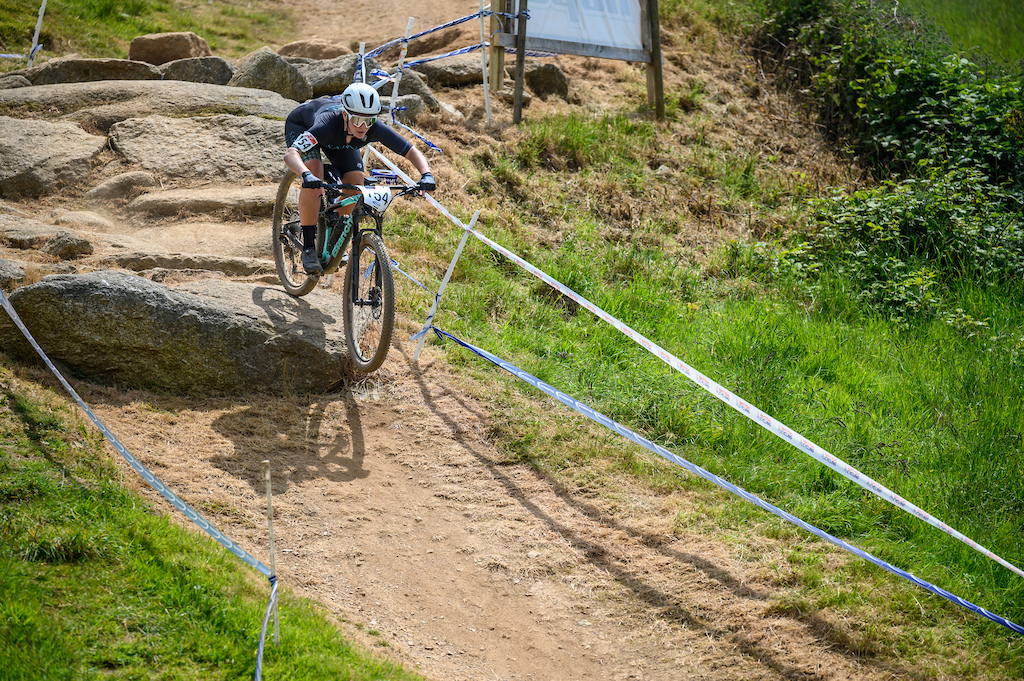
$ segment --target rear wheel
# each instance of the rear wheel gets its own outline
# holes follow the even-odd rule
[[[298,198],[301,185],[301,178],[289,170],[280,184],[273,212],[273,251],[278,275],[286,292],[294,296],[302,296],[308,294],[315,287],[318,277],[307,275],[301,263],[302,235],[298,209]]]
[[[375,232],[364,232],[361,237],[358,252],[351,256],[345,276],[344,287],[345,310],[344,317],[344,330],[350,355],[355,366],[363,372],[373,371],[380,367],[389,352],[394,324],[394,285],[391,261],[381,238]]]

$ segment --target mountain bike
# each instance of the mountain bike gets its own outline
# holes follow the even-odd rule
[[[370,372],[380,367],[389,352],[394,324],[394,285],[392,263],[383,240],[384,215],[394,198],[418,192],[419,186],[397,184],[395,175],[375,170],[366,179],[367,185],[353,185],[342,182],[331,165],[325,165],[324,188],[317,227],[316,248],[324,273],[308,275],[301,264],[302,235],[297,206],[302,179],[289,169],[280,184],[273,213],[273,249],[278,275],[286,292],[299,298],[312,291],[323,276],[327,282],[347,262],[343,283],[344,311],[343,319],[346,342],[353,364],[361,371]],[[350,219],[340,215],[336,209],[354,204]]]

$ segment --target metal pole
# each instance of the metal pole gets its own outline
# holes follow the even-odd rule
[[[395,111],[396,102],[399,96],[399,88],[403,73],[402,69],[407,55],[409,38],[415,20],[414,17],[409,17],[404,40],[401,45],[400,53],[393,86],[391,106],[392,109],[391,114],[392,121],[396,120]],[[364,157],[364,168],[366,160]]]
[[[435,299],[422,330],[412,337],[414,339],[418,338],[418,342],[414,357],[414,362],[417,362],[425,342],[426,335],[431,326],[433,318],[439,305],[444,290],[453,273],[456,264],[472,230],[479,216],[480,211],[476,210],[468,226],[464,230],[463,235],[452,260],[446,272],[435,296]]]
[[[518,125],[521,121],[525,65],[526,37],[526,26],[527,0],[519,0],[517,29],[516,36],[516,72],[514,102],[513,123]]]
[[[272,497],[270,463],[269,459],[262,462],[266,466],[264,474],[266,486],[269,547],[269,556],[271,572],[271,577],[276,577],[275,553],[273,523]],[[275,599],[274,608],[274,640],[275,646],[279,646],[280,640],[279,634],[278,611],[278,605]]]

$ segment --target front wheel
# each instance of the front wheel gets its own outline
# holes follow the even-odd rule
[[[394,322],[394,285],[391,261],[381,238],[374,232],[364,232],[360,238],[360,246],[350,257],[343,288],[345,302],[344,325],[346,340],[352,361],[359,370],[366,372],[374,371],[381,366],[390,348]]]
[[[298,198],[301,185],[301,178],[289,170],[280,184],[274,208],[272,238],[274,257],[279,278],[286,292],[293,296],[303,296],[312,291],[317,282],[317,277],[311,277],[306,274],[301,261],[302,242],[303,238],[298,209]]]

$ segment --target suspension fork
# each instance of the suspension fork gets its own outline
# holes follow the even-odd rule
[[[382,233],[382,222],[381,218],[377,216],[373,216],[375,223],[374,228],[358,229],[354,229],[352,235],[352,252],[350,258],[350,290],[352,293],[352,302],[361,305],[358,292],[359,290],[359,278],[362,276],[374,276],[374,271],[361,272],[360,261],[360,256],[362,251],[361,244],[363,234],[367,232],[376,233],[379,237]],[[362,304],[366,304],[364,300]]]
[[[349,267],[347,274],[351,277],[349,289],[353,303],[358,303],[359,295],[360,259],[362,234],[361,230],[355,229],[351,237],[351,251]]]

